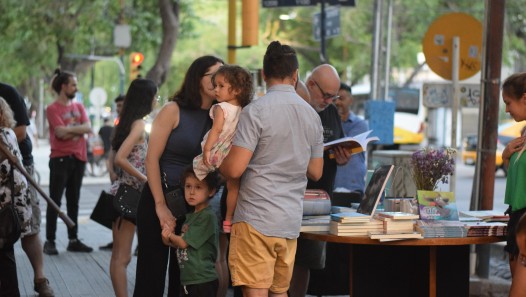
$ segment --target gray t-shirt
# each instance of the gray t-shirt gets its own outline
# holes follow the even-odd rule
[[[237,205],[234,216],[233,223],[243,221],[249,224],[264,235],[292,239],[298,237],[302,218],[302,200],[307,182],[306,174],[310,158],[323,158],[323,130],[320,118],[313,108],[300,97],[296,93],[292,85],[275,85],[268,90],[267,94],[245,107],[241,113],[233,145],[253,151],[253,155],[241,179]]]

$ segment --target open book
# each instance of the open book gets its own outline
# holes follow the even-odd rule
[[[337,146],[341,146],[349,151],[349,153],[354,154],[366,151],[367,145],[370,141],[377,141],[380,139],[375,136],[367,138],[367,136],[373,131],[371,130],[352,137],[346,137],[335,140],[324,144],[324,149],[326,150],[331,149]]]

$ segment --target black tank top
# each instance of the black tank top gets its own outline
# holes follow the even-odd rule
[[[204,134],[211,128],[212,122],[209,116],[209,110],[180,108],[180,118],[178,126],[171,131],[164,150],[159,162],[162,176],[166,175],[166,179],[168,186],[176,186],[180,184],[181,175],[185,168],[192,165],[193,159],[202,152],[201,143]],[[155,145],[153,142],[148,145]]]

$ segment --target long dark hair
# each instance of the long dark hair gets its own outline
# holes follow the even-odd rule
[[[182,84],[180,88],[173,96],[170,100],[177,102],[180,107],[192,109],[199,109],[202,104],[202,99],[200,91],[201,89],[201,79],[211,67],[218,63],[224,64],[223,60],[214,56],[207,55],[198,58],[192,62],[186,73]]]
[[[140,78],[133,80],[125,96],[119,122],[114,131],[112,142],[112,149],[117,151],[131,131],[131,127],[134,121],[138,119],[141,119],[147,115],[152,111],[152,102],[158,90],[157,86],[151,79],[145,79]]]
[[[63,84],[68,84],[69,82],[70,77],[75,77],[75,74],[71,72],[67,71],[61,71],[60,68],[56,68],[58,69],[55,69],[54,74],[51,80],[51,86],[54,91],[59,95]]]

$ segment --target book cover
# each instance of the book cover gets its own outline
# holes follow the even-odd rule
[[[342,147],[346,149],[352,154],[358,153],[366,151],[368,143],[372,141],[377,141],[380,139],[376,136],[370,137],[366,137],[373,131],[371,130],[352,137],[344,137],[324,144],[324,150],[328,150],[338,146]]]
[[[395,232],[375,231],[369,231],[368,234],[371,239],[419,239],[423,238],[421,233],[417,232]]]
[[[459,221],[459,215],[453,191],[451,192],[421,191],[420,189],[417,193],[419,206],[420,218],[422,220],[436,220]]]
[[[486,221],[498,221],[500,222],[509,220],[509,216],[503,214],[502,212],[493,210],[473,210],[471,211],[460,211],[461,215],[465,217],[471,217]],[[467,219],[462,219],[465,220]]]
[[[332,229],[341,231],[345,230],[350,231],[356,230],[356,231],[365,229],[366,230],[383,230],[383,226],[382,222],[378,221],[372,221],[368,223],[358,224],[351,224],[341,223],[334,221],[330,221],[330,225]]]
[[[360,213],[354,212],[343,212],[341,213],[336,213],[329,215],[331,216],[331,220],[339,222],[369,222],[371,219],[371,217]]]

